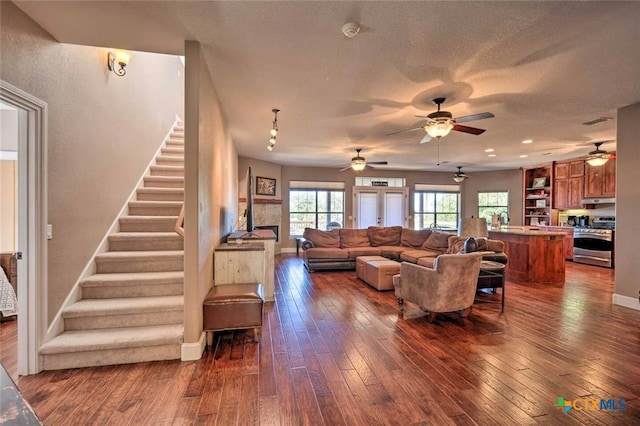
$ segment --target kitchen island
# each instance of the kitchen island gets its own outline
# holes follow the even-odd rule
[[[505,274],[507,279],[511,281],[530,284],[563,284],[565,280],[565,267],[564,244],[565,233],[561,232],[547,231],[531,226],[506,226],[498,229],[489,229],[489,238],[503,241],[505,245],[505,252],[508,257]]]

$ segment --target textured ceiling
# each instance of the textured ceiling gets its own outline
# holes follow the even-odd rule
[[[338,166],[347,163],[358,147],[369,161],[388,160],[388,169],[451,170],[460,165],[467,171],[503,169],[584,155],[594,148],[591,142],[607,140],[604,149],[615,150],[616,109],[640,101],[640,2],[190,2],[95,2],[19,1],[15,3],[61,42],[181,54],[185,39],[198,40],[204,47],[209,68],[221,101],[230,131],[240,155],[287,165]],[[425,115],[435,110],[431,100],[436,97],[447,97],[444,108],[456,117],[488,111],[496,117],[463,124],[487,129],[481,136],[453,132],[439,141],[420,145],[423,130],[391,136],[385,134],[417,125],[416,114]],[[273,153],[266,149],[274,107],[280,107],[278,143]],[[340,33],[343,23],[357,21],[362,31],[351,40]],[[611,121],[587,127],[581,123],[601,117],[614,117]],[[486,148],[494,148],[496,157],[488,158]],[[534,139],[532,144],[522,145],[523,139]],[[129,72],[136,72],[133,60]]]

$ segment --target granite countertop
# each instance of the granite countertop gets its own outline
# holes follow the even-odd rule
[[[241,231],[236,231],[230,234],[227,238],[228,242],[236,239],[251,240],[276,240],[276,237],[273,231],[264,229],[257,229],[251,232]]]
[[[490,229],[489,228],[489,232],[507,234],[521,235],[540,236],[566,236],[565,232],[557,231],[547,231],[541,228],[544,227],[524,226],[501,226],[500,228]]]

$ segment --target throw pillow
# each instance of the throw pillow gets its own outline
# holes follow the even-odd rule
[[[378,227],[372,226],[367,229],[368,236],[371,246],[396,246],[400,244],[400,240],[402,231],[402,226]]]
[[[448,247],[448,240],[451,235],[447,233],[436,231],[432,231],[427,239],[422,246],[422,248],[427,249],[445,252]]]

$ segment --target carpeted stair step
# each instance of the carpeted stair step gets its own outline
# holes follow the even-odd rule
[[[87,299],[118,298],[135,297],[160,296],[173,296],[183,294],[184,271],[169,271],[167,272],[150,272],[128,273],[95,274],[81,281],[80,285],[82,289],[82,298]]]
[[[145,272],[182,271],[184,268],[184,251],[174,250],[176,251],[133,251],[111,252],[98,254],[95,258],[96,266],[96,273],[112,273]]]
[[[184,201],[184,189],[180,188],[137,188],[137,201]]]
[[[119,232],[108,236],[109,246],[109,251],[145,251],[184,250],[184,238],[175,232]]]
[[[166,165],[183,166],[184,164],[184,157],[182,156],[175,156],[161,155],[157,157],[156,158],[156,164],[159,165]]]
[[[175,216],[176,221],[184,202],[180,201],[131,201],[128,206],[129,208],[129,215],[136,216]]]
[[[137,216],[122,216],[119,220],[119,232],[170,232],[174,231],[175,226],[178,216],[144,216],[141,215]]]
[[[144,179],[144,186],[147,188],[184,188],[184,177],[178,176],[145,176]]]
[[[184,149],[184,140],[182,139],[168,139],[165,145],[167,147],[171,147],[180,148]]]
[[[114,329],[65,331],[40,347],[44,370],[49,370],[132,363],[161,360],[180,359],[181,355],[181,345],[183,341],[183,326],[180,324]]]
[[[178,166],[164,166],[152,165],[150,168],[150,176],[169,176],[184,177],[184,167]]]
[[[183,320],[183,308],[184,304],[182,295],[175,296],[163,296],[102,299],[89,299],[81,300],[64,309],[62,313],[65,331],[112,328],[135,327],[158,325],[181,324]]]
[[[162,155],[175,156],[184,156],[184,146],[166,146],[161,149],[161,151]]]

